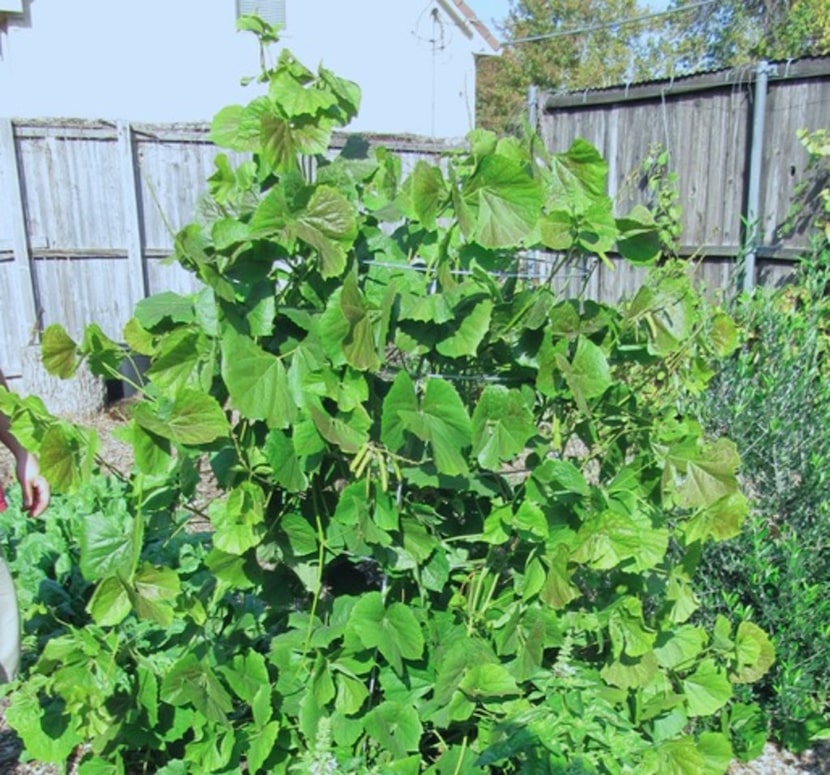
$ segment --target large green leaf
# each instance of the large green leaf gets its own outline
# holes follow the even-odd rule
[[[228,724],[227,714],[233,710],[232,698],[208,665],[192,654],[186,654],[169,667],[162,681],[161,698],[172,705],[191,705],[209,720],[221,724]]]
[[[403,660],[417,660],[422,656],[424,645],[423,635],[415,615],[404,604],[395,602],[386,608],[380,593],[372,591],[362,596],[352,610],[349,620],[349,625],[367,648],[377,648],[399,675],[403,669]]]
[[[270,721],[248,735],[246,751],[247,755],[247,764],[249,771],[254,772],[260,771],[269,757],[273,752],[280,729],[280,723],[276,721]]]
[[[116,626],[128,616],[132,609],[132,605],[126,583],[116,576],[110,576],[99,583],[88,603],[87,608],[95,623],[103,627],[109,627]]]
[[[260,139],[260,119],[262,115],[268,108],[268,102],[264,97],[245,107],[238,105],[232,105],[222,108],[212,120],[209,137],[211,141],[218,146],[238,151],[254,151],[258,148]]]
[[[189,323],[193,321],[194,317],[193,300],[189,297],[183,296],[169,291],[165,291],[148,297],[138,302],[135,308],[135,318],[145,330],[151,330],[164,321],[175,323]]]
[[[75,749],[83,741],[75,725],[67,722],[64,705],[57,697],[45,703],[36,687],[25,685],[12,693],[10,703],[5,712],[6,719],[23,741],[27,752],[41,762],[55,763],[62,767]]]
[[[127,579],[132,577],[139,549],[136,545],[135,518],[126,512],[126,503],[113,502],[106,512],[100,511],[86,516],[81,523],[79,539],[81,550],[80,567],[84,577],[91,581],[112,577]]]
[[[698,749],[703,755],[705,764],[701,775],[721,775],[727,771],[734,758],[732,746],[728,734],[713,732],[701,732],[698,741]]]
[[[615,658],[619,658],[621,654],[636,658],[652,652],[656,637],[656,632],[645,624],[643,616],[642,605],[639,599],[629,596],[621,599],[615,604],[610,612],[608,623],[608,627]]]
[[[703,753],[698,748],[693,737],[686,736],[662,742],[655,751],[657,759],[657,769],[653,771],[661,775],[702,775],[705,771],[705,759]]]
[[[389,751],[395,759],[404,759],[409,752],[418,750],[423,730],[417,711],[410,705],[387,701],[382,703],[367,714],[364,722],[367,733],[382,746],[383,750]]]
[[[464,451],[472,443],[472,425],[463,402],[455,388],[449,382],[436,378],[431,378],[427,380],[423,397],[417,409],[399,407],[396,411],[403,428],[431,445],[436,467],[441,474],[454,475],[466,473],[467,467]]]
[[[201,357],[205,344],[203,336],[198,331],[188,328],[181,328],[172,332],[161,341],[156,357],[145,375],[160,388],[174,390],[184,387],[198,380]]]
[[[490,329],[493,304],[490,300],[486,299],[477,302],[469,311],[464,310],[456,328],[451,334],[437,343],[436,349],[440,354],[450,358],[475,357],[480,344]]]
[[[521,692],[515,680],[506,667],[500,664],[486,663],[474,665],[468,670],[459,684],[459,689],[473,701],[480,701],[490,699],[511,697],[518,696]]]
[[[324,84],[337,99],[339,107],[343,115],[338,123],[344,126],[358,113],[361,99],[361,90],[358,84],[350,80],[338,76],[323,66],[318,66],[318,81]]]
[[[360,405],[350,412],[338,412],[331,414],[324,409],[319,403],[311,403],[309,409],[314,425],[321,436],[328,442],[337,446],[344,452],[348,454],[355,454],[368,440],[372,421],[366,410]]]
[[[735,642],[737,669],[731,679],[733,683],[752,683],[757,681],[766,674],[775,661],[775,649],[767,634],[755,623],[748,621],[743,621],[738,625]]]
[[[654,650],[661,666],[671,669],[681,669],[687,666],[702,652],[707,640],[706,632],[700,627],[689,625],[685,625],[676,629],[667,637],[660,639]]]
[[[375,330],[365,301],[358,287],[356,275],[351,272],[344,280],[340,301],[341,308],[348,325],[348,330],[342,341],[342,347],[348,363],[356,369],[363,371],[367,370],[374,371],[381,367],[380,349],[382,353],[382,343],[375,340]]]
[[[735,492],[716,501],[711,505],[700,510],[689,519],[683,529],[686,542],[690,544],[696,541],[704,541],[711,536],[717,541],[730,539],[738,535],[744,520],[749,512],[749,503],[745,495],[740,492]]]
[[[419,159],[403,186],[408,214],[417,219],[428,229],[435,229],[437,224],[437,217],[448,196],[447,186],[440,168]]]
[[[486,387],[479,398],[472,416],[472,451],[482,467],[496,471],[503,463],[512,459],[525,448],[528,441],[536,432],[536,427],[531,409],[524,394],[519,391],[496,385],[491,385]]]
[[[534,232],[542,205],[542,194],[539,182],[530,176],[526,168],[518,162],[505,156],[489,155],[484,157],[475,173],[467,182],[462,191],[463,202],[475,218],[471,229],[466,229],[468,237],[484,247],[495,248],[508,248],[520,245]]]
[[[738,484],[736,473],[740,460],[735,443],[729,439],[721,438],[711,443],[699,445],[696,439],[680,442],[669,447],[664,453],[663,489],[679,506],[686,508],[708,507],[738,492]]]
[[[650,211],[642,205],[636,205],[626,217],[617,219],[616,224],[620,234],[617,244],[620,254],[633,264],[650,264],[657,260],[661,253],[662,247],[658,228]]]
[[[181,591],[181,584],[178,574],[173,569],[156,567],[148,563],[143,563],[136,573],[131,583],[132,595],[132,600],[137,616],[154,622],[163,627],[169,627],[173,620],[174,610],[171,602],[177,598]]]
[[[118,376],[120,366],[126,357],[123,348],[104,333],[98,324],[93,323],[86,326],[80,350],[85,357],[91,371],[94,375],[110,379]]]
[[[269,86],[269,97],[288,117],[293,118],[304,115],[313,116],[325,112],[337,103],[337,99],[330,91],[300,82],[287,71],[283,70],[271,78]]]
[[[547,195],[547,205],[549,209],[582,212],[599,198],[606,195],[608,165],[597,149],[583,138],[577,138],[566,152],[554,155],[551,162],[552,174]]]
[[[328,186],[319,186],[314,191],[304,211],[295,215],[291,228],[294,234],[317,251],[320,259],[320,271],[324,278],[340,276],[346,268],[347,251],[356,237],[357,231],[356,213],[353,206],[344,195],[335,189]]]
[[[308,488],[308,480],[302,467],[300,458],[294,446],[293,439],[280,430],[272,429],[268,434],[263,450],[272,470],[271,476],[275,482],[290,492],[300,492]]]
[[[539,592],[540,599],[556,610],[564,608],[568,603],[581,596],[581,591],[576,585],[572,583],[573,571],[569,570],[569,564],[570,552],[567,546],[560,545],[546,557],[549,567],[547,575]]]
[[[92,473],[99,444],[97,432],[93,430],[83,430],[64,421],[52,423],[43,435],[40,445],[39,458],[41,472],[46,478],[56,492],[73,492],[85,482]],[[15,422],[14,433],[20,439],[21,435]]]
[[[75,373],[78,363],[78,346],[61,325],[57,324],[50,324],[43,332],[41,338],[41,355],[43,364],[49,373],[64,379],[71,377]]]
[[[717,665],[713,659],[706,659],[700,663],[694,673],[685,678],[682,683],[688,703],[688,711],[690,716],[707,716],[716,713],[732,696],[732,688],[724,670]]]
[[[659,666],[656,657],[652,651],[638,658],[633,658],[623,655],[618,659],[602,668],[601,673],[604,680],[614,686],[624,689],[633,689],[647,686],[658,672]]]
[[[228,554],[240,555],[261,542],[265,534],[264,517],[265,513],[264,496],[262,490],[253,483],[244,482],[231,491],[225,501],[214,500],[209,507],[209,515],[214,528],[213,543],[216,548]]]
[[[270,173],[285,173],[296,169],[298,165],[299,150],[293,136],[291,119],[270,110],[260,117],[260,141],[258,149],[263,164]]]
[[[664,528],[654,528],[645,515],[637,513],[626,514],[616,510],[605,510],[592,513],[580,527],[576,539],[577,547],[572,556],[573,561],[588,564],[596,569],[608,570],[624,563],[631,570],[646,570],[657,566],[665,555],[669,542],[669,532]]]
[[[399,450],[405,444],[405,432],[407,427],[405,418],[418,410],[418,402],[414,383],[407,372],[401,370],[396,377],[383,402],[381,422],[381,439],[386,446],[393,451]]]
[[[577,346],[573,358],[570,362],[563,356],[557,356],[557,362],[577,402],[583,410],[587,410],[587,404],[588,400],[601,396],[613,382],[609,365],[606,355],[600,347],[584,336],[580,336],[577,342]]]
[[[135,405],[132,410],[134,419],[142,428],[163,438],[169,439],[176,443],[191,445],[207,444],[228,434],[229,424],[224,411],[215,398],[196,389],[186,389],[178,392],[173,400],[161,400],[155,403],[143,402]]]
[[[286,370],[281,358],[265,351],[251,339],[231,329],[222,338],[222,375],[229,392],[231,402],[246,418],[263,420],[272,428],[287,428],[291,422],[293,411]]]

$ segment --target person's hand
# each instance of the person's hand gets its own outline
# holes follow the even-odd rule
[[[41,473],[37,458],[24,449],[17,459],[16,474],[21,487],[23,498],[23,509],[34,517],[40,516],[48,506],[51,498],[51,491],[49,483]]]

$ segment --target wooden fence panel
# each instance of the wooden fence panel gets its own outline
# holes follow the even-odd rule
[[[798,128],[813,130],[830,127],[830,57],[724,71],[671,81],[567,94],[539,94],[537,112],[541,137],[551,151],[562,152],[579,136],[594,144],[609,162],[609,189],[621,214],[637,203],[649,203],[640,167],[652,147],[659,146],[670,153],[670,169],[676,173],[682,217],[681,254],[706,258],[697,275],[717,284],[733,282],[737,275],[735,262],[746,250],[747,202],[752,142],[763,142],[760,199],[758,207],[758,258],[755,281],[781,284],[792,270],[791,261],[808,247],[809,216],[792,229],[786,230],[796,188],[803,180],[808,157],[796,136]],[[617,276],[617,290],[606,276],[598,284],[608,300],[622,296],[636,281],[637,272],[623,266]],[[762,127],[755,127],[753,113],[762,66],[767,70],[766,108]]]

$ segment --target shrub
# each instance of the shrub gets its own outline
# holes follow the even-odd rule
[[[773,670],[749,692],[769,713],[775,736],[790,748],[804,749],[811,740],[830,734],[830,698],[827,677],[830,672],[830,436],[827,432],[830,422],[830,248],[823,238],[813,253],[803,258],[792,282],[782,289],[758,288],[736,301],[734,312],[743,332],[742,343],[734,356],[720,368],[696,409],[706,429],[734,438],[742,460],[741,477],[753,508],[741,536],[719,545],[710,544],[704,552],[696,578],[702,589],[702,615],[710,621],[718,612],[755,622],[771,634],[778,660]]]
[[[710,630],[690,622],[696,603],[690,581],[701,544],[735,535],[747,510],[736,479],[738,455],[727,438],[704,438],[699,425],[678,412],[679,398],[704,386],[716,361],[734,348],[734,326],[726,313],[710,313],[678,264],[655,270],[630,302],[617,307],[555,297],[548,286],[522,278],[522,250],[543,247],[566,256],[620,251],[632,261],[653,263],[659,255],[659,228],[644,207],[616,219],[605,191],[607,167],[595,148],[580,139],[565,153],[547,155],[533,135],[521,140],[474,131],[466,149],[400,179],[400,162],[381,148],[365,158],[325,158],[330,133],[356,111],[360,90],[322,68],[314,75],[284,51],[276,67],[262,73],[269,95],[219,112],[211,134],[220,145],[253,155],[234,169],[223,155],[210,181],[215,219],[185,227],[176,237],[176,259],[205,283],[193,296],[162,293],[140,302],[123,335],[130,350],[151,359],[125,434],[135,452],[136,470],[78,525],[78,567],[93,588],[82,617],[48,642],[14,695],[8,717],[33,755],[58,762],[83,741],[82,775],[144,769],[167,775],[186,772],[508,773],[561,772],[645,773],[724,772],[732,755],[731,731],[746,729],[752,708],[730,706],[736,687],[759,679],[775,657],[762,629],[720,616]],[[0,401],[59,489],[84,489],[89,455],[80,430],[45,415],[36,400],[3,395]],[[57,325],[43,332],[43,360],[52,371],[69,377],[83,358],[97,374],[116,374],[125,349],[91,323],[79,344]],[[182,513],[191,506],[202,461],[210,464],[220,492],[205,511],[211,530],[184,539]],[[315,178],[306,176],[299,153],[319,155]]]

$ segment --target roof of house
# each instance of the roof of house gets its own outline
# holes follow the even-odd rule
[[[462,17],[463,21],[467,22],[490,47],[494,51],[499,51],[501,47],[500,43],[492,33],[485,23],[481,21],[475,13],[467,4],[464,0],[438,0],[451,14],[454,10]]]

